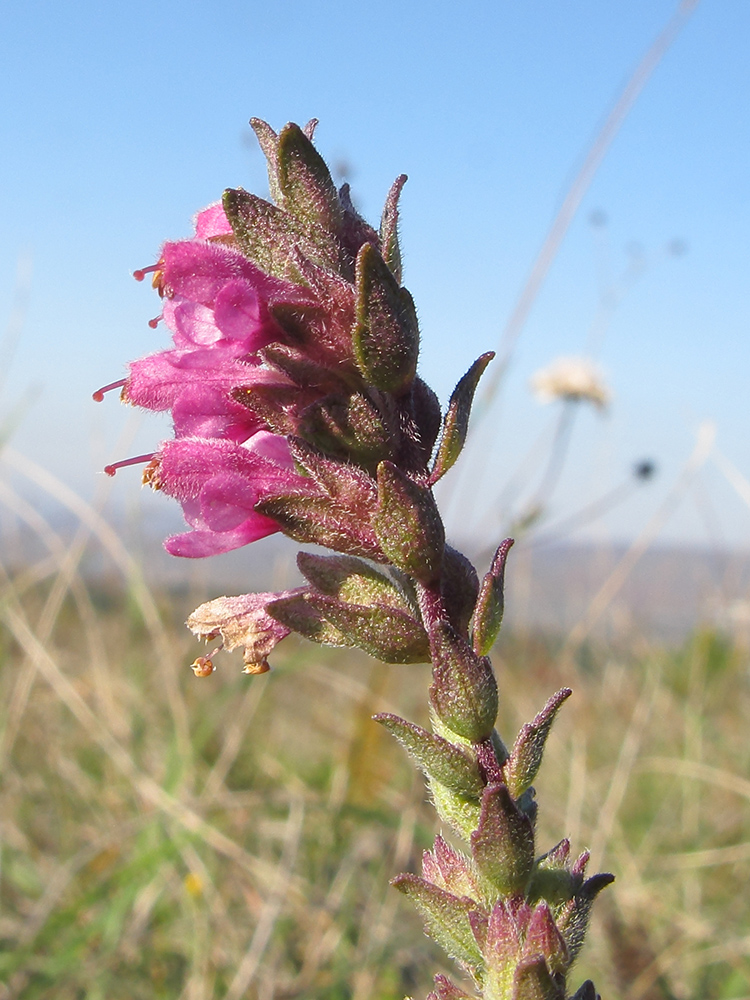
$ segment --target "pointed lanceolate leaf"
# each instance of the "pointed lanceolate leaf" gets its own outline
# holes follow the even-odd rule
[[[478,799],[482,791],[483,783],[476,764],[463,750],[444,739],[398,717],[387,712],[374,716],[375,720],[384,726],[406,749],[425,773],[456,793],[466,797]]]
[[[256,414],[270,430],[277,434],[284,435],[294,434],[297,430],[298,420],[295,411],[295,403],[299,403],[301,392],[296,386],[284,387],[260,384],[233,388],[230,393],[233,399]]]
[[[266,611],[277,621],[289,629],[312,641],[328,646],[345,647],[350,645],[346,638],[333,626],[308,602],[303,594],[281,598],[266,604]]]
[[[277,151],[279,186],[281,190],[285,209],[304,222],[305,226],[318,226],[332,234],[338,234],[341,228],[342,212],[337,190],[327,166],[310,139],[297,125],[290,123],[283,128],[279,136]]]
[[[357,319],[352,333],[354,353],[359,369],[368,383],[381,390],[398,394],[409,387],[416,374],[419,346],[419,331],[415,308],[410,293],[399,285],[373,244],[365,243],[359,251],[356,268]]]
[[[489,661],[484,657],[476,657],[448,623],[442,622],[432,631],[433,682],[430,689],[430,702],[438,720],[451,732],[473,742],[480,742],[490,737],[497,717],[498,707],[497,683]]]
[[[396,280],[400,285],[402,278],[402,264],[398,233],[398,203],[402,189],[407,180],[407,176],[403,174],[396,179],[389,192],[383,211],[380,228],[380,241],[382,256],[384,261],[392,272]]]
[[[281,201],[281,192],[278,182],[278,167],[277,160],[278,136],[268,123],[258,118],[250,118],[250,124],[267,161],[269,185],[269,190],[272,198],[278,205]]]
[[[480,588],[473,615],[471,625],[473,648],[478,655],[488,655],[499,633],[504,613],[504,573],[507,556],[515,540],[509,538],[502,542],[493,559],[489,572],[485,575]]]
[[[305,350],[298,347],[274,342],[258,352],[259,357],[266,365],[286,374],[298,386],[313,387],[317,389],[325,389],[340,388],[341,384],[331,370],[309,358]]]
[[[547,968],[545,961],[540,955],[520,962],[515,971],[511,1000],[565,1000],[564,988],[556,984]]]
[[[591,910],[595,899],[599,892],[614,881],[614,875],[607,873],[600,873],[586,880],[570,902],[565,907],[557,922],[568,947],[571,963],[576,959],[583,945]]]
[[[367,520],[367,516],[376,502],[377,492],[375,483],[366,472],[350,462],[343,462],[325,455],[301,439],[289,435],[287,439],[292,456],[300,468],[306,472],[323,491],[341,507],[349,511],[352,517]]]
[[[472,854],[478,869],[487,882],[493,886],[499,896],[522,895],[533,868],[534,858],[534,836],[531,822],[518,808],[504,785],[493,785],[486,788],[483,795],[479,826],[471,836]]]
[[[297,282],[301,276],[295,258],[299,252],[325,267],[334,267],[337,259],[337,251],[326,231],[315,229],[305,229],[296,217],[241,189],[229,189],[224,192],[223,206],[240,249],[244,255],[266,273]]]
[[[411,663],[428,661],[430,656],[429,642],[422,626],[409,615],[396,609],[377,606],[364,606],[340,602],[333,598],[311,593],[306,600],[347,639],[347,645],[361,649],[370,655],[386,663]]]
[[[445,540],[444,528],[432,492],[409,479],[394,463],[382,461],[377,468],[378,501],[373,520],[373,525],[383,552],[395,566],[425,585],[430,585],[440,578]]]
[[[392,885],[409,898],[425,919],[427,932],[452,958],[471,969],[481,967],[482,958],[472,932],[468,917],[469,913],[477,908],[477,904],[467,898],[458,898],[414,875],[404,874],[393,879]]]
[[[431,482],[437,482],[453,465],[462,451],[467,435],[472,402],[480,378],[488,364],[494,357],[494,352],[488,352],[479,357],[458,383],[451,396],[444,420],[442,433],[431,477]]]
[[[435,995],[438,1000],[471,1000],[471,996],[457,987],[453,982],[443,975],[439,974],[434,977],[436,988]]]
[[[275,520],[286,535],[299,542],[318,544],[343,553],[360,556],[382,562],[387,561],[380,552],[374,533],[366,523],[353,523],[350,513],[327,497],[314,497],[290,494],[267,497],[255,506],[255,510]]]
[[[586,980],[570,999],[571,1000],[602,1000],[596,990],[594,985],[591,980]]]
[[[570,963],[567,946],[556,924],[549,907],[545,902],[541,902],[535,908],[528,926],[524,943],[524,956],[529,957],[540,954],[544,956],[549,972],[564,974]]]
[[[487,960],[487,977],[485,983],[486,996],[494,997],[507,997],[511,990],[515,969],[521,955],[523,926],[524,921],[519,918],[517,900],[500,900],[493,906],[486,930],[483,952]]]
[[[471,859],[453,848],[438,834],[433,850],[423,852],[422,867],[422,875],[427,880],[459,897],[466,896],[474,899],[479,898],[480,892]],[[473,927],[473,917],[470,915],[470,921]]]
[[[311,141],[313,141],[315,132],[319,123],[318,118],[311,118],[302,129],[303,134]]]
[[[511,795],[515,798],[520,797],[531,785],[539,769],[542,760],[545,744],[556,715],[561,705],[572,693],[571,689],[563,688],[550,698],[542,711],[529,723],[524,725],[520,731],[505,767],[505,776]]]
[[[389,578],[365,562],[350,556],[323,556],[307,552],[300,552],[297,557],[297,564],[301,572],[317,591],[331,597],[335,597],[344,602],[361,605],[392,608],[413,616],[412,609],[403,594]]]

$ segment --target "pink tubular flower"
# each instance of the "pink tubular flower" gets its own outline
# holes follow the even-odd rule
[[[272,318],[269,306],[279,302],[291,305],[309,304],[311,296],[304,288],[265,274],[231,245],[216,242],[231,236],[231,227],[219,203],[197,214],[195,238],[165,244],[158,264],[135,275],[141,279],[147,270],[154,273],[153,283],[164,300],[162,318],[172,334],[173,347],[131,362],[127,379],[106,388],[122,387],[122,400],[155,411],[171,411],[175,438],[162,444],[147,469],[143,480],[179,500],[192,531],[166,539],[165,546],[172,555],[200,557],[228,551],[280,530],[276,521],[254,511],[254,506],[265,494],[302,487],[309,492],[311,482],[294,473],[286,438],[269,433],[263,420],[233,397],[232,390],[259,386],[287,390],[295,384],[282,373],[263,366],[257,352],[272,342],[284,342],[285,334]],[[107,467],[109,474],[128,461]],[[94,395],[101,400],[104,389]]]
[[[165,441],[145,472],[144,481],[171,496],[181,504],[185,518],[194,530],[166,539],[165,548],[173,555],[188,557],[203,557],[230,551],[280,530],[277,522],[254,510],[263,495],[293,491],[307,494],[316,492],[310,480],[295,473],[285,438],[260,430],[245,447],[226,440],[194,437]]]
[[[233,248],[196,239],[165,245],[158,267],[157,285],[164,297],[163,319],[173,335],[174,348],[131,362],[129,376],[125,381],[121,395],[125,401],[154,411],[172,410],[176,438],[189,435],[227,438],[240,443],[263,427],[255,415],[231,397],[231,389],[261,383],[288,387],[291,383],[282,376],[261,368],[257,351],[285,336],[269,314],[271,302],[298,304],[310,301],[303,289],[265,274]],[[217,222],[218,206],[214,206],[210,220],[214,229],[221,228]],[[199,231],[210,231],[202,212],[198,218]]]

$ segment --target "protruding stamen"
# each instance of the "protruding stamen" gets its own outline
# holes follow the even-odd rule
[[[135,280],[140,282],[144,280],[146,274],[158,271],[161,267],[161,262],[157,262],[156,264],[140,269],[138,269],[133,272],[133,276]]]
[[[196,677],[206,677],[211,675],[216,669],[213,662],[213,658],[223,647],[223,643],[210,651],[206,656],[199,656],[191,665]]]
[[[262,674],[271,670],[268,660],[264,659],[261,662],[255,662],[245,663],[242,673],[253,675]]]
[[[124,460],[105,466],[104,473],[111,477],[115,475],[118,469],[138,464],[150,463],[155,457],[154,453],[149,453]]]
[[[210,676],[216,669],[209,655],[206,657],[200,656],[190,665],[196,677],[204,678]]]
[[[158,317],[153,318],[148,321],[148,326],[152,329],[156,329],[159,323],[163,319],[163,315],[159,315]]]
[[[126,379],[122,379],[109,384],[95,391],[92,395],[93,400],[97,402],[102,402],[104,398],[104,394],[115,389],[121,388],[125,385]]]

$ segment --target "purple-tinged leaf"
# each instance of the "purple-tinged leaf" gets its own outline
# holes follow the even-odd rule
[[[441,737],[430,733],[416,725],[388,713],[382,713],[375,716],[375,720],[385,727],[404,747],[428,776],[444,785],[452,791],[467,798],[478,799],[482,792],[483,784],[476,763],[462,750]]]
[[[398,233],[398,220],[399,216],[398,203],[402,189],[407,180],[407,176],[403,173],[395,180],[388,194],[382,215],[379,234],[382,258],[392,272],[396,280],[400,284],[402,280],[402,263]]]
[[[374,480],[363,470],[349,462],[343,462],[325,455],[302,439],[289,436],[288,441],[290,453],[295,461],[327,495],[341,507],[349,511],[353,518],[367,522],[370,512],[376,503],[377,489]]]
[[[278,160],[277,156],[278,144],[278,136],[268,123],[258,118],[251,118],[250,122],[262,151],[266,157],[268,170],[269,189],[272,199],[279,205],[283,196],[278,181]]]
[[[346,647],[350,645],[346,637],[325,619],[316,608],[307,601],[303,593],[293,596],[280,598],[267,604],[265,609],[275,620],[287,628],[314,642],[327,646]]]
[[[309,357],[305,350],[299,347],[276,342],[268,345],[258,352],[259,357],[269,366],[285,374],[299,387],[314,388],[327,394],[335,390],[341,389],[343,384],[337,377],[336,373]]]
[[[354,460],[374,473],[379,462],[391,455],[392,449],[391,437],[379,412],[367,398],[359,393],[345,394],[331,394],[315,401],[304,409],[299,420],[299,435],[322,451],[332,456],[347,460]]]
[[[345,637],[349,646],[361,649],[370,655],[386,663],[406,663],[425,662],[429,660],[429,644],[422,626],[409,615],[396,609],[383,607],[378,605],[366,606],[345,603],[311,592],[305,599]]]
[[[349,512],[327,497],[313,497],[295,494],[271,495],[256,505],[256,510],[275,521],[286,535],[301,543],[315,543],[337,551],[383,562],[387,561],[380,551],[373,531],[367,523],[353,523]]]
[[[426,921],[425,930],[446,952],[449,956],[470,970],[479,968],[482,963],[482,957],[473,935],[468,915],[479,907],[475,902],[467,898],[459,898],[439,888],[412,874],[403,874],[393,879],[391,884],[410,899]]]
[[[564,974],[570,963],[567,946],[556,924],[548,905],[543,902],[537,905],[533,912],[527,930],[523,948],[524,957],[530,957],[540,954],[544,956],[549,971],[553,974],[557,973]]]
[[[405,596],[392,580],[367,563],[350,556],[323,556],[307,552],[300,552],[297,557],[298,568],[317,591],[327,596],[337,598],[346,603],[368,606],[377,606],[398,610],[413,617],[415,613]]]
[[[444,604],[453,625],[460,634],[466,635],[477,597],[479,586],[476,570],[470,561],[461,553],[449,545],[444,548],[443,569],[441,579],[441,591]]]
[[[508,553],[513,544],[513,539],[506,539],[499,547],[494,557],[489,571],[483,579],[472,618],[471,627],[473,647],[477,655],[488,655],[501,628],[504,610],[504,571]]]
[[[242,188],[225,190],[223,197],[223,207],[231,225],[237,245],[245,257],[266,273],[296,283],[304,283],[304,276],[298,264],[299,255],[324,267],[335,268],[338,257],[337,247],[327,230],[314,226],[306,227],[294,216]]]
[[[289,123],[282,130],[278,137],[277,156],[278,181],[282,195],[284,208],[301,220],[309,227],[318,226],[330,234],[339,234],[342,223],[342,212],[337,190],[327,166],[310,139],[296,124]]]
[[[441,425],[441,413],[439,401],[434,391],[417,375],[412,386],[411,397],[411,405],[414,422],[418,432],[422,463],[426,467],[429,462]]]
[[[514,976],[513,989],[510,1000],[564,1000],[565,996],[564,985],[560,985],[552,978],[544,960],[540,955],[521,961],[516,968]]]
[[[531,723],[525,724],[520,731],[512,750],[509,759],[504,766],[505,778],[511,795],[515,798],[520,797],[531,785],[540,767],[547,738],[559,708],[572,693],[571,689],[563,688],[550,698],[542,711],[537,714]]]
[[[437,482],[453,465],[463,449],[467,434],[473,397],[480,378],[489,363],[495,357],[494,352],[487,352],[478,359],[461,379],[452,393],[443,423],[443,429],[431,477],[431,483]]]
[[[438,835],[432,852],[423,852],[423,867],[426,860],[429,868],[433,872],[437,867],[438,875],[436,883],[456,895],[478,898],[479,892],[471,860],[462,853],[454,849],[444,840],[442,836]]]
[[[433,978],[437,988],[434,994],[438,1000],[472,1000],[471,996],[460,989],[450,980],[444,975],[438,974]]]

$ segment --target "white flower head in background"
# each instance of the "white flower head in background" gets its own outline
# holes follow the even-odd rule
[[[591,403],[601,410],[610,402],[611,394],[600,369],[591,359],[579,357],[560,357],[544,368],[537,371],[531,378],[531,389],[541,402],[551,402],[559,400]]]

